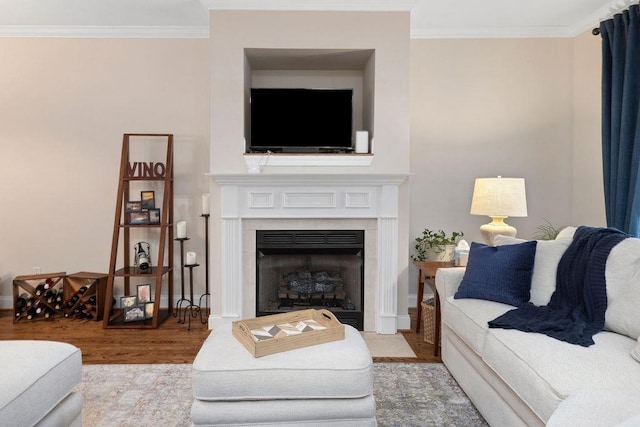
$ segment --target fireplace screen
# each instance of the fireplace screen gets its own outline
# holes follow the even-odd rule
[[[332,311],[342,323],[349,324],[360,330],[363,328],[364,274],[364,230],[258,230],[256,237],[256,284],[256,311],[258,316],[286,312],[293,310],[315,308],[324,308]]]

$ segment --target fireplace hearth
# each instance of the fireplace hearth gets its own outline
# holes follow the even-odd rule
[[[341,322],[353,326],[359,330],[363,330],[364,316],[364,230],[256,230],[256,315],[260,316],[311,308],[323,308],[332,311]]]

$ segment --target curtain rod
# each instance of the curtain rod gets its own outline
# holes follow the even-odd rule
[[[615,15],[622,12],[634,3],[634,1],[633,0],[631,1],[625,1],[621,6],[611,7],[609,11],[608,17],[606,18],[601,19],[601,21],[603,21],[611,18]],[[596,27],[592,29],[592,33],[595,37],[596,36],[600,34],[600,27]]]

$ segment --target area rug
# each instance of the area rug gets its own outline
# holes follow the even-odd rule
[[[83,365],[82,383],[76,389],[84,396],[83,425],[96,427],[153,426],[166,426],[173,427],[190,426],[190,409],[192,402],[192,375],[191,364],[154,364],[150,365]],[[378,425],[382,427],[443,426],[488,426],[442,364],[375,363],[374,368],[374,392]]]
[[[367,346],[372,357],[393,357],[416,358],[416,355],[404,337],[401,333],[393,334],[378,334],[375,332],[361,332]]]

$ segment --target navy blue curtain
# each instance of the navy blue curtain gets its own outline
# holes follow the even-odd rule
[[[639,172],[640,152],[640,13],[638,5],[633,5],[627,10],[600,24],[603,52],[602,95],[602,140],[604,183],[607,225],[636,236],[640,236],[640,176]]]

